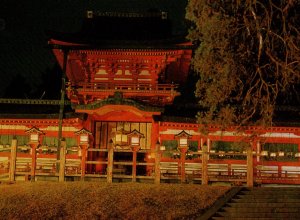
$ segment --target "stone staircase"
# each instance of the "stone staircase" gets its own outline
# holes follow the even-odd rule
[[[300,187],[262,187],[260,188],[243,188],[239,191],[231,198],[226,201],[222,207],[218,209],[215,213],[207,218],[206,219],[222,220],[224,219],[245,220],[249,219],[268,220],[274,219],[277,220],[300,219]]]

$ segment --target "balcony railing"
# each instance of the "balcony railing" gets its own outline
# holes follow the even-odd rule
[[[140,84],[136,84],[130,83],[132,84],[127,84],[121,83],[123,84],[109,83],[80,83],[75,86],[72,87],[75,89],[79,92],[85,92],[83,91],[90,92],[103,91],[116,90],[126,92],[134,92],[132,91],[139,92],[143,92],[150,91],[156,93],[169,93],[174,91],[175,93],[175,89],[179,87],[178,86],[177,84],[159,84],[154,86],[150,84],[144,84],[146,83]]]

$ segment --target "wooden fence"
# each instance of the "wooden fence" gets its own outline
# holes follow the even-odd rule
[[[66,148],[64,143],[60,152],[61,158],[57,158],[57,148],[53,147],[39,146],[35,149],[30,146],[18,146],[17,140],[13,139],[11,145],[0,148],[0,180],[8,180],[13,181],[17,180],[34,181],[42,180],[61,181],[77,180],[92,181],[104,181],[108,182],[125,181],[151,182],[156,183],[164,182],[181,183],[195,183],[208,184],[212,182],[226,182],[234,184],[245,184],[250,187],[256,184],[300,184],[300,165],[299,161],[289,162],[270,162],[262,161],[258,162],[254,159],[259,155],[254,155],[251,149],[243,153],[224,153],[224,156],[240,156],[245,159],[234,160],[228,159],[213,159],[212,155],[216,155],[220,153],[209,153],[205,148],[200,152],[192,152],[194,159],[186,159],[185,155],[175,159],[169,159],[163,158],[159,148],[154,150],[122,149],[92,149],[85,150],[78,148]],[[101,159],[91,159],[95,155],[103,154]],[[126,154],[127,158],[121,158]],[[102,169],[94,169],[97,167]]]

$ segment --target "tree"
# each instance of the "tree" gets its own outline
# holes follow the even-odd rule
[[[188,37],[197,46],[192,63],[195,72],[199,77],[195,93],[204,110],[198,113],[199,122],[203,124],[217,124],[225,126],[234,125],[271,125],[275,107],[279,104],[285,104],[283,98],[288,96],[293,97],[295,103],[299,105],[300,65],[300,1],[294,0],[190,0],[186,10],[186,18],[192,22]]]

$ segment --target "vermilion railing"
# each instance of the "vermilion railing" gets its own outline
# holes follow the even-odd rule
[[[129,91],[139,91],[164,92],[173,92],[179,86],[176,84],[159,84],[155,85],[142,83],[140,84],[127,83],[129,84],[121,83],[80,83],[72,86],[70,87],[79,91],[106,91],[110,90]]]

